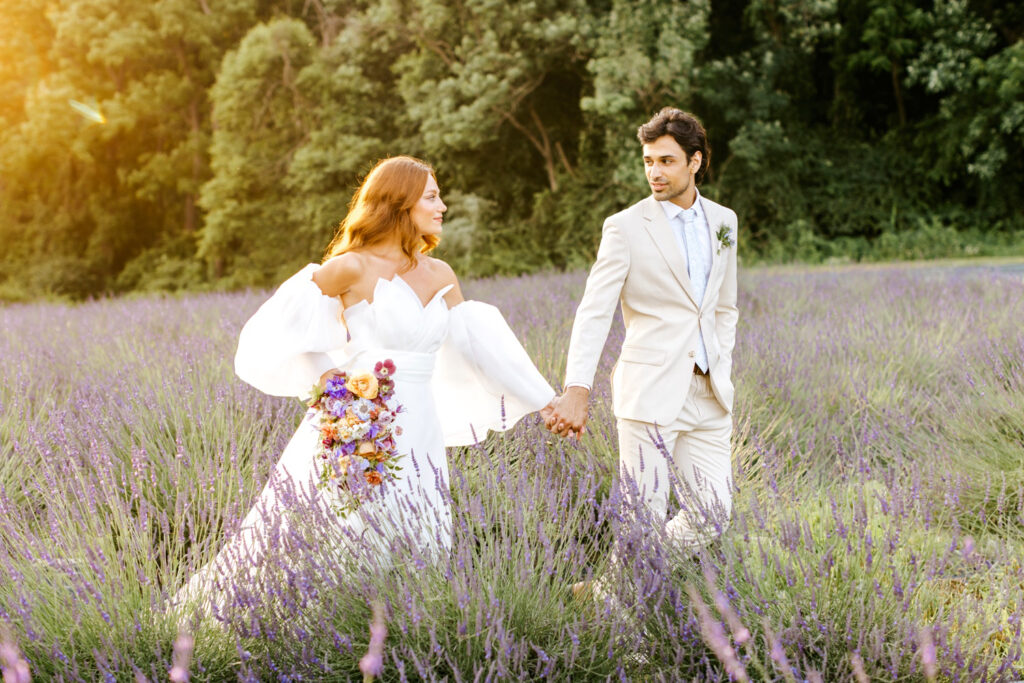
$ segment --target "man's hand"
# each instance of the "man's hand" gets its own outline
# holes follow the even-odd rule
[[[589,390],[584,387],[574,386],[567,388],[563,394],[552,401],[552,409],[545,419],[545,423],[549,430],[561,436],[567,436],[577,438],[584,432],[588,416],[588,408]]]

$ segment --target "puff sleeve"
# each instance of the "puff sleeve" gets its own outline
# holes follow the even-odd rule
[[[468,445],[485,438],[488,430],[503,431],[510,428],[524,416],[545,406],[555,395],[554,390],[539,372],[497,308],[478,301],[466,301],[451,309],[447,336],[438,352],[432,386],[446,447]]]
[[[346,345],[347,331],[341,319],[341,303],[337,298],[324,295],[311,277],[320,267],[315,264],[309,264],[282,284],[245,324],[240,335],[234,362],[235,372],[245,382],[270,395],[305,397],[322,374],[337,365],[326,352],[340,349]]]

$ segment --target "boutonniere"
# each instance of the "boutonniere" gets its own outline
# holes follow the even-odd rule
[[[730,248],[734,246],[734,242],[731,235],[730,229],[727,224],[722,223],[719,227],[716,233],[716,237],[719,242],[719,246],[715,254],[720,254],[722,248]]]

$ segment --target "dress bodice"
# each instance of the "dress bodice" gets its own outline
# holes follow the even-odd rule
[[[357,349],[380,348],[431,354],[437,352],[446,337],[450,314],[443,297],[453,286],[449,285],[436,292],[426,305],[422,304],[419,296],[400,275],[396,275],[392,280],[381,278],[376,283],[371,301],[363,300],[344,310],[343,315],[348,328],[350,352]]]
[[[552,388],[538,371],[496,307],[482,302],[467,300],[449,310],[442,298],[452,287],[441,288],[425,306],[413,289],[400,277],[377,280],[372,297],[342,310],[340,299],[324,295],[311,278],[319,266],[311,263],[281,285],[250,319],[241,331],[234,367],[238,376],[258,389],[272,395],[306,397],[323,374],[331,369],[366,370],[386,354],[400,366],[395,381],[429,382],[447,445],[467,445],[485,436],[488,430],[505,430],[526,414],[542,408],[555,395]]]

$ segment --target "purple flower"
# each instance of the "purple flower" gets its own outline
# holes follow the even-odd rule
[[[346,386],[347,377],[345,373],[340,373],[339,375],[333,376],[327,380],[325,387],[325,393],[335,398],[344,398],[348,393]]]

